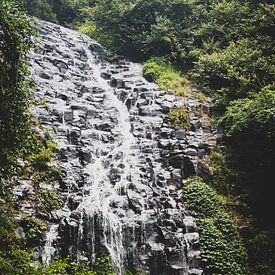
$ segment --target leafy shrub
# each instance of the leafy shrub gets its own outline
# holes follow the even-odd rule
[[[82,24],[76,29],[79,31],[79,32],[89,36],[93,38],[95,38],[96,34],[96,29],[95,25],[91,22],[86,22]]]
[[[176,70],[174,66],[163,58],[154,57],[150,59],[144,63],[143,73],[145,77],[150,81],[154,81],[158,84],[160,88],[166,91],[171,90],[175,91],[177,95],[186,95],[190,89],[190,85],[187,79],[182,76],[180,71]]]
[[[205,156],[200,160],[199,164],[202,168],[202,176],[207,182],[212,187],[220,194],[226,195],[230,194],[233,188],[232,183],[235,183],[238,175],[233,172],[228,166],[226,155],[226,151],[216,150],[210,153],[210,154]],[[206,167],[207,171],[203,171]]]
[[[40,144],[37,137],[35,139],[36,145],[32,152],[26,157],[30,165],[24,168],[23,175],[26,179],[31,177],[34,182],[38,184],[42,182],[49,184],[54,183],[52,182],[58,181],[64,176],[64,172],[58,167],[52,163],[53,155],[54,157],[54,152],[56,145],[52,140],[50,136],[48,136],[48,140],[46,141],[46,145]]]
[[[9,275],[22,274],[33,275],[37,274],[35,268],[30,265],[30,263],[33,258],[33,253],[32,253],[27,250],[22,249],[19,245],[14,245],[9,251],[5,252],[0,251],[0,273],[2,274]]]
[[[249,171],[255,176],[254,171],[257,174],[262,176],[264,173],[268,173],[274,169],[274,163],[270,161],[274,155],[275,141],[275,120],[274,116],[275,112],[275,91],[268,90],[266,89],[259,94],[255,95],[250,98],[234,101],[230,104],[220,122],[224,129],[224,138],[230,148],[234,153],[235,162],[238,170],[245,171]]]
[[[179,108],[175,108],[171,109],[167,116],[167,117],[169,121],[174,127],[179,126],[184,127],[182,128],[189,129],[190,127],[190,111],[185,107],[177,107]]]
[[[147,0],[143,1],[131,0],[103,0],[98,2],[91,12],[91,20],[95,23],[98,40],[106,46],[119,53],[132,58],[143,59],[153,56],[162,56],[168,54],[173,53],[173,58],[184,54],[180,47],[181,41],[188,36],[188,31],[184,30],[185,24],[185,20],[190,12],[190,6],[186,1],[180,0],[165,1],[157,0]]]
[[[253,275],[264,274],[275,274],[275,268],[274,264],[275,260],[275,234],[274,230],[260,230],[256,229],[251,238],[247,240],[247,246],[251,256],[250,260],[250,264],[253,268]]]
[[[262,50],[258,48],[255,44],[247,39],[243,39],[236,42],[232,42],[227,48],[210,54],[202,55],[196,63],[192,75],[191,73],[192,78],[200,88],[214,98],[220,103],[225,105],[233,99],[244,98],[251,92],[257,92],[262,88],[270,83],[274,70],[268,56],[264,56]]]
[[[243,175],[241,179],[243,189],[248,187],[253,193],[253,197],[247,201],[253,207],[254,211],[260,215],[261,219],[265,217],[269,221],[273,220],[268,210],[274,208],[273,191],[273,185],[272,180],[275,167],[274,161],[275,149],[275,91],[265,90],[258,94],[246,99],[234,101],[230,104],[220,122],[224,129],[224,140],[229,148],[229,158],[231,167]]]
[[[41,19],[50,21],[54,22],[58,22],[57,21],[56,15],[53,10],[52,1],[50,0],[22,0],[22,2],[23,6],[30,15],[35,16]]]
[[[27,68],[25,64],[29,50],[33,44],[30,37],[36,32],[32,22],[25,14],[20,11],[13,1],[4,0],[0,2],[0,90],[0,173],[5,173],[5,167],[11,170],[11,166],[16,162],[16,158],[21,157],[29,150],[30,144],[32,139],[32,135],[30,129],[30,119],[27,111],[30,103],[30,82],[27,78],[28,74]]]
[[[42,236],[46,229],[46,227],[45,223],[41,220],[37,218],[33,217],[32,217],[24,219],[21,223],[23,225],[21,226],[25,229],[26,235],[26,239],[28,243],[28,244],[32,244],[32,245],[38,242]]]
[[[35,148],[37,149],[36,152],[35,152],[29,156],[28,155],[28,159],[33,167],[36,169],[41,170],[43,170],[48,167],[47,166],[51,159],[53,155],[53,152],[56,146],[52,141],[48,141],[46,147],[42,146]]]
[[[28,14],[39,18],[45,20],[64,25],[69,26],[77,20],[81,20],[82,19],[80,15],[81,9],[87,6],[90,0],[31,0],[21,0],[23,6]]]
[[[63,202],[63,201],[57,193],[51,190],[47,189],[39,189],[36,193],[36,198],[38,205],[39,210],[41,211],[45,211],[49,212],[51,211],[62,207],[64,203]]]
[[[115,275],[115,274],[112,267],[112,263],[110,257],[106,257],[98,258],[94,264],[92,264],[89,262],[76,262],[72,259],[68,257],[69,258],[61,259],[56,259],[51,262],[48,266],[44,265],[41,265],[37,271],[41,273],[38,274],[53,275],[59,274],[62,275],[72,274],[77,275]]]
[[[199,178],[191,178],[185,183],[183,197],[185,205],[190,209],[195,210],[198,214],[197,224],[198,224],[200,236],[202,257],[202,264],[206,274],[226,274],[235,275],[247,274],[247,257],[245,249],[237,230],[237,227],[233,219],[229,213],[225,205],[225,198],[219,195],[209,186]]]

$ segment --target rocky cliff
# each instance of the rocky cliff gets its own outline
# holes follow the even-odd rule
[[[38,118],[42,126],[52,131],[57,147],[58,166],[67,173],[60,183],[53,184],[56,191],[60,193],[66,204],[62,209],[53,212],[48,219],[49,228],[41,247],[41,258],[47,262],[56,254],[83,253],[79,260],[92,261],[103,255],[111,255],[115,269],[119,275],[125,270],[155,275],[203,274],[199,267],[199,239],[193,213],[185,209],[182,194],[184,179],[197,173],[197,162],[216,144],[215,132],[208,121],[209,105],[200,103],[191,97],[180,98],[171,93],[162,92],[155,84],[147,82],[142,76],[142,66],[125,60],[103,61],[98,54],[99,44],[85,36],[68,29],[46,22],[41,22],[40,47],[31,54],[31,70],[37,85],[34,95],[37,105],[32,111],[34,117]],[[172,108],[186,106],[191,112],[191,127],[189,131],[179,127],[173,128],[168,122],[166,115]]]

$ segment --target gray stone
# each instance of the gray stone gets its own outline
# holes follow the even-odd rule
[[[178,126],[175,130],[175,137],[179,140],[184,140],[186,137],[186,130],[182,129],[184,128],[178,128]]]
[[[49,79],[53,79],[53,76],[45,72],[41,72],[40,74],[39,72],[39,75],[41,78],[49,80]]]

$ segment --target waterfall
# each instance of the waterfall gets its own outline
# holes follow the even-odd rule
[[[56,241],[58,234],[58,225],[55,224],[50,226],[48,231],[46,235],[46,242],[44,248],[44,250],[42,254],[42,261],[48,264],[50,263],[51,259],[55,253],[56,250],[54,246],[54,242]]]
[[[52,220],[45,238],[42,259],[48,263],[55,254],[84,253],[92,263],[98,256],[111,255],[114,268],[119,275],[128,270],[155,275],[169,275],[202,274],[198,267],[199,259],[199,238],[194,219],[189,211],[185,210],[181,196],[184,175],[193,175],[201,153],[209,147],[209,139],[213,137],[212,133],[204,130],[201,126],[187,134],[184,129],[171,127],[166,120],[166,113],[175,106],[187,106],[194,109],[199,103],[192,99],[179,98],[170,93],[164,93],[155,85],[142,78],[142,65],[122,60],[110,62],[100,60],[96,50],[102,46],[85,36],[68,29],[46,22],[41,22],[41,47],[31,54],[31,70],[37,83],[37,90],[34,94],[36,101],[47,100],[48,106],[39,105],[33,109],[33,115],[38,118],[43,126],[54,131],[54,138],[57,143],[58,164],[66,173],[58,189],[65,202],[64,208],[52,212]]]
[[[122,272],[126,253],[123,244],[123,225],[118,216],[112,212],[111,204],[117,202],[123,204],[125,199],[120,195],[126,191],[129,177],[134,178],[135,173],[134,168],[135,157],[131,153],[131,148],[135,143],[135,139],[131,131],[130,117],[126,105],[118,99],[113,90],[108,84],[108,82],[101,77],[101,64],[97,62],[95,56],[88,50],[87,52],[88,64],[92,69],[92,76],[96,82],[98,88],[102,89],[105,93],[107,109],[116,111],[117,124],[114,130],[118,133],[119,138],[119,142],[110,147],[109,152],[102,154],[106,146],[105,143],[97,147],[100,156],[95,156],[95,161],[91,163],[85,168],[85,172],[89,175],[90,183],[86,192],[87,194],[83,196],[83,200],[78,207],[79,211],[87,213],[94,222],[94,215],[101,216],[103,221],[104,243],[110,254],[114,264],[120,275]],[[122,167],[123,171],[120,181],[112,184],[107,174],[109,165]],[[94,255],[95,247],[94,242],[91,246]],[[83,227],[82,223],[79,227]],[[92,232],[95,232],[94,227]]]

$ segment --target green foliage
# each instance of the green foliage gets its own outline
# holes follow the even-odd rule
[[[46,147],[42,146],[41,147],[37,147],[37,152],[35,152],[29,156],[28,155],[28,159],[30,162],[32,167],[33,167],[36,169],[41,170],[45,169],[47,165],[50,161],[53,155],[53,152],[56,146],[52,141],[48,141]]]
[[[42,236],[46,229],[46,227],[45,223],[41,220],[37,218],[33,217],[29,217],[31,218],[25,218],[21,223],[22,227],[25,229],[26,235],[26,241],[30,244],[32,245],[38,242]]]
[[[233,170],[232,172],[228,166],[228,165],[226,157],[225,158],[226,153],[225,151],[217,150],[216,151],[212,151],[209,155],[206,155],[201,161],[200,159],[200,164],[202,167],[202,169],[206,168],[207,172],[203,174],[204,179],[207,180],[207,183],[216,190],[219,194],[223,194],[227,195],[231,193],[233,186],[232,188],[232,183],[236,181],[237,175],[234,175]]]
[[[253,138],[252,131],[254,135],[259,136],[263,136],[270,141],[274,141],[275,135],[274,112],[275,114],[275,91],[266,89],[259,94],[255,95],[250,98],[234,101],[229,105],[225,114],[222,118],[220,122],[224,125],[224,129],[225,137],[229,139],[234,139],[234,143],[241,137],[239,136],[244,134]],[[240,139],[239,142],[243,142]]]
[[[31,129],[31,122],[28,110],[30,103],[30,92],[32,85],[28,71],[26,66],[28,53],[33,44],[31,36],[36,34],[36,29],[33,23],[17,6],[13,1],[4,0],[0,2],[0,67],[1,71],[0,78],[0,274],[36,274],[35,269],[30,265],[32,260],[33,256],[28,247],[32,246],[39,241],[46,228],[45,223],[34,217],[30,217],[19,221],[15,221],[14,216],[20,217],[22,213],[20,213],[15,208],[12,191],[16,181],[13,176],[21,177],[23,161],[29,163],[28,167],[31,171],[29,175],[34,174],[39,171],[49,172],[49,165],[45,163],[50,161],[54,145],[49,142],[46,147],[38,142],[38,138],[33,133]],[[19,225],[23,227],[25,234],[25,239],[20,239],[15,235],[15,230]],[[22,161],[20,166],[18,160]]]
[[[39,213],[41,211],[51,212],[51,211],[62,207],[64,203],[63,202],[63,201],[57,193],[52,190],[46,189],[39,189],[36,193],[36,200],[38,204]]]
[[[82,33],[91,37],[95,37],[96,35],[96,29],[95,25],[91,22],[86,22],[82,24],[78,27],[78,29],[77,30]]]
[[[42,142],[37,138],[39,137],[35,137],[36,145],[31,152],[26,158],[29,164],[28,166],[24,167],[23,174],[23,178],[30,178],[37,184],[41,183],[41,182],[45,183],[50,184],[61,179],[65,175],[63,171],[60,170],[57,166],[52,163],[52,159],[54,155],[54,151],[56,147],[56,145],[52,140],[49,135],[48,140],[44,141],[45,145],[43,144],[38,144]]]
[[[233,152],[236,164],[239,170],[246,171],[255,176],[254,172],[257,172],[258,176],[262,176],[266,173],[271,176],[270,171],[274,170],[274,164],[271,160],[275,153],[275,125],[274,121],[275,107],[275,91],[264,90],[259,94],[245,99],[234,101],[229,105],[226,112],[220,121],[224,128],[224,137],[229,147]]]
[[[76,262],[71,259],[72,258],[58,259],[54,260],[47,266],[44,265],[40,266],[39,270],[40,274],[51,275],[57,275],[55,274],[64,275],[70,274],[79,275],[115,275],[114,270],[113,272],[111,260],[109,257],[104,257],[102,258],[98,258],[94,264],[92,264],[88,262]]]
[[[89,5],[90,1],[88,0],[20,0],[27,13],[40,19],[41,19],[64,25],[69,26],[77,24],[75,21],[83,20],[81,10]]]
[[[90,14],[92,20],[96,26],[97,32],[97,37],[99,41],[120,54],[124,54],[133,58],[146,58],[154,55],[157,56],[173,53],[174,58],[180,54],[178,47],[179,42],[187,32],[183,31],[179,40],[177,36],[183,28],[178,25],[179,21],[184,24],[186,15],[190,13],[190,8],[187,2],[182,0],[163,1],[159,0],[150,0],[141,1],[133,0],[129,1],[123,0],[103,0],[96,3]]]
[[[25,63],[29,49],[32,45],[31,37],[34,33],[34,27],[32,21],[23,14],[12,1],[3,0],[0,4],[0,91],[0,173],[5,173],[5,169],[14,165],[16,158],[20,157],[27,153],[26,151],[30,150],[32,141],[32,135],[29,127],[30,123],[29,115],[27,111],[29,106],[30,99],[29,95],[30,87],[30,82],[27,77],[28,71]]]
[[[255,2],[235,0],[209,1],[177,0],[164,1],[160,0],[131,1],[121,0],[104,0],[96,2],[95,6],[89,9],[88,15],[89,25],[92,29],[92,35],[105,45],[115,51],[135,59],[145,59],[155,56],[165,56],[173,62],[183,67],[192,68],[191,76],[196,85],[215,98],[221,104],[225,105],[231,100],[245,97],[252,92],[257,92],[266,85],[272,84],[274,73],[274,65],[272,61],[274,54],[274,44],[272,38],[274,34],[274,5],[267,2]],[[153,59],[149,62],[150,70],[158,70],[155,63],[160,63]]]
[[[32,275],[37,274],[35,269],[30,265],[30,263],[33,257],[33,254],[26,250],[19,248],[19,246],[13,246],[10,251],[9,251],[5,253],[0,252],[0,272],[1,274],[10,275],[16,275],[23,274]]]
[[[22,0],[22,4],[23,6],[30,15],[35,16],[41,19],[54,22],[57,22],[57,17],[53,10],[53,0]]]
[[[220,122],[224,129],[224,140],[228,146],[229,150],[229,155],[228,157],[231,168],[239,172],[241,176],[242,187],[245,191],[248,187],[252,195],[247,201],[257,216],[269,223],[275,222],[273,216],[269,211],[274,208],[273,189],[272,179],[275,166],[274,161],[275,149],[275,91],[264,90],[259,94],[252,97],[231,102]]]
[[[16,236],[14,231],[17,225],[13,219],[13,209],[9,203],[5,202],[0,199],[0,274],[30,274],[34,274],[34,269],[30,265],[32,257],[32,253],[26,249],[20,244],[20,240]]]
[[[0,274],[34,274],[34,270],[30,265],[32,255],[17,237],[14,231],[18,225],[14,219],[15,211],[13,203],[12,190],[14,183],[12,178],[18,171],[18,167],[17,162],[18,158],[23,158],[31,152],[34,146],[33,137],[31,130],[28,109],[30,102],[30,89],[31,85],[26,64],[28,52],[32,45],[31,36],[35,34],[35,28],[32,21],[15,5],[14,1],[4,0],[0,2],[0,110]]]
[[[256,229],[253,235],[248,241],[248,249],[251,255],[250,265],[253,267],[253,275],[264,274],[274,274],[275,272],[274,261],[275,263],[275,234],[274,230],[262,230],[260,231]]]
[[[189,129],[190,127],[190,111],[185,107],[177,107],[179,108],[175,108],[171,109],[167,116],[167,117],[169,121],[174,127],[179,126],[184,127],[182,128]]]
[[[226,105],[233,99],[244,98],[249,94],[253,92],[256,93],[260,88],[269,84],[274,74],[274,66],[270,61],[270,57],[263,54],[263,50],[257,47],[256,43],[247,39],[243,39],[236,42],[230,43],[228,47],[219,51],[209,54],[202,55],[196,63],[193,70],[192,77],[196,84],[203,89],[206,93],[215,98],[218,103]]]
[[[143,73],[145,77],[150,81],[154,81],[158,84],[160,88],[166,91],[171,90],[175,91],[177,95],[186,95],[189,91],[190,87],[189,83],[187,79],[183,77],[180,71],[176,70],[174,66],[163,58],[155,57],[148,60],[144,63]]]
[[[247,257],[245,249],[237,230],[237,226],[228,211],[225,204],[225,198],[217,194],[214,189],[207,185],[199,178],[191,178],[185,183],[183,197],[185,205],[190,209],[195,210],[199,216],[197,220],[199,228],[202,257],[202,263],[206,274],[227,274],[233,275],[248,274],[247,261]]]

